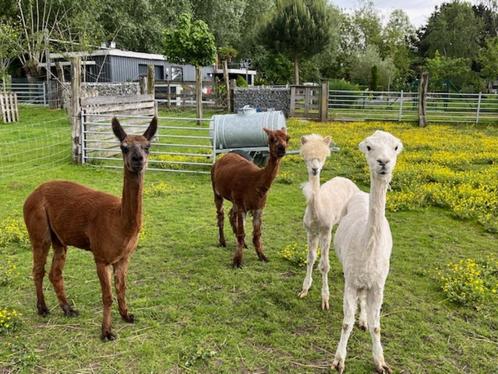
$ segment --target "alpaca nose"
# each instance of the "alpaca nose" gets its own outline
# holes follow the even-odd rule
[[[316,176],[318,172],[318,168],[312,168],[312,172],[314,176],[315,175]]]
[[[132,161],[137,162],[142,162],[143,160],[143,156],[141,155],[135,155],[132,157]]]
[[[389,162],[389,160],[385,160],[379,159],[377,161],[380,166],[386,166]]]

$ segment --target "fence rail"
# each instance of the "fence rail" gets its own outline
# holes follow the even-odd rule
[[[328,106],[329,110],[329,118],[333,120],[380,120],[403,121],[416,121],[418,117],[419,97],[417,92],[391,91],[359,91],[329,90]],[[498,121],[498,94],[470,93],[432,93],[427,93],[426,112],[428,122],[467,122],[474,123]]]
[[[19,103],[27,104],[48,105],[47,89],[45,83],[17,83],[13,82],[13,83],[8,84],[9,90],[17,94],[17,98]]]

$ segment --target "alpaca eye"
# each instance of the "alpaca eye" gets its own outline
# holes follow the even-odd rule
[[[394,150],[397,151],[398,150],[398,146],[396,146]]]
[[[371,147],[367,145],[367,151],[371,151]]]
[[[120,147],[123,153],[127,153],[129,149],[128,146],[122,145]]]
[[[147,154],[148,154],[150,150],[150,146],[146,146],[144,149]]]

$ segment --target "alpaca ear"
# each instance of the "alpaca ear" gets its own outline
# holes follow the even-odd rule
[[[267,134],[269,138],[273,135],[273,131],[267,128],[263,128],[263,131]]]
[[[330,146],[332,140],[330,136],[328,136],[323,139],[324,143],[328,146]]]
[[[301,138],[301,144],[303,145],[308,141],[307,136],[303,135]]]
[[[119,140],[121,142],[125,139],[127,135],[116,117],[113,117],[112,122],[112,129],[114,134]]]
[[[154,136],[157,130],[157,118],[158,117],[154,116],[149,125],[149,126],[143,135],[146,139],[150,141]]]

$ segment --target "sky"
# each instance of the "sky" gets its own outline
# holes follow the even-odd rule
[[[395,9],[402,9],[406,12],[414,26],[418,27],[424,25],[427,21],[430,15],[434,10],[435,6],[451,0],[413,0],[409,1],[385,0],[373,0],[375,7],[383,17],[383,21],[386,22],[391,11]],[[342,9],[351,10],[359,7],[360,2],[356,0],[328,0],[332,3]],[[478,0],[471,0],[470,3],[478,3]]]

